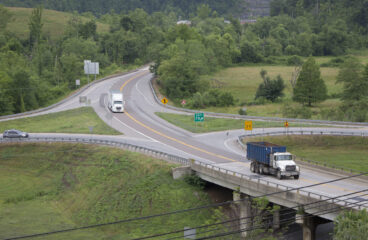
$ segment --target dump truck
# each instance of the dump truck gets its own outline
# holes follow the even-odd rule
[[[251,172],[255,173],[264,174],[269,174],[277,176],[278,179],[281,179],[285,177],[289,177],[293,176],[295,179],[299,179],[300,172],[300,168],[296,165],[295,161],[295,156],[290,153],[286,151],[286,146],[282,146],[267,142],[247,142],[247,158],[251,161],[250,168]]]

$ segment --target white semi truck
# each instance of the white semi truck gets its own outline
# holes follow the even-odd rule
[[[123,93],[122,93],[119,91],[110,91],[108,94],[108,107],[112,112],[123,113],[124,111],[124,106],[125,102],[123,99]]]

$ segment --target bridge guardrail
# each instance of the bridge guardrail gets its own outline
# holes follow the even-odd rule
[[[276,192],[281,191],[288,191],[311,198],[317,199],[320,201],[326,201],[332,204],[337,204],[338,201],[340,206],[349,206],[354,205],[351,208],[358,210],[362,210],[362,208],[368,208],[368,203],[364,204],[356,204],[352,201],[348,201],[349,199],[343,200],[345,199],[333,199],[333,196],[329,196],[322,194],[301,189],[295,190],[295,188],[281,184],[272,182],[265,179],[260,179],[262,178],[251,176],[253,175],[248,175],[222,168],[196,160],[191,164],[197,164],[204,167],[218,172],[223,173],[237,177],[241,180],[241,179],[245,179],[252,182],[259,184],[263,184],[270,187],[277,189]]]
[[[241,147],[245,150],[246,150],[246,146],[243,142],[242,139],[248,137],[269,136],[292,135],[313,135],[336,136],[349,136],[364,137],[368,137],[368,131],[367,133],[363,132],[348,132],[340,131],[342,132],[336,131],[308,131],[296,130],[293,130],[289,131],[278,131],[266,133],[256,133],[246,134],[239,136],[237,140]],[[323,167],[340,171],[343,173],[348,174],[359,173],[357,174],[363,173],[363,172],[352,169],[336,166],[332,164],[323,163],[308,159],[304,158],[299,158],[296,160],[299,160],[305,163],[317,166],[321,166]],[[361,178],[368,179],[368,176],[361,176]]]
[[[237,172],[232,171],[227,169],[218,167],[212,164],[208,164],[197,160],[191,160],[178,156],[140,146],[117,141],[97,139],[92,137],[87,138],[81,137],[29,137],[31,138],[17,139],[5,139],[1,138],[0,143],[12,143],[35,142],[67,142],[89,144],[95,144],[104,145],[121,148],[127,150],[144,154],[160,159],[166,160],[188,166],[195,164],[229,175],[235,176],[241,179],[243,178],[255,182],[259,184],[264,184],[268,186],[273,186],[280,191],[287,190],[292,191],[305,196],[309,197],[313,197],[320,200],[324,200],[328,201],[332,197],[318,193],[305,190],[291,190],[294,188],[281,184],[272,182],[267,180]],[[340,200],[338,201],[343,202],[342,206],[347,205],[353,203],[345,200]],[[358,210],[362,209],[362,206],[367,207],[367,205],[359,205]],[[330,203],[334,203],[333,199]]]
[[[15,139],[9,138],[0,138],[0,143],[12,143],[35,142],[67,142],[74,143],[93,144],[104,145],[121,148],[129,151],[142,153],[156,158],[166,160],[188,166],[190,163],[188,159],[178,156],[159,151],[152,149],[136,145],[117,141],[97,139],[95,138],[84,138],[62,137],[31,137],[29,138]]]

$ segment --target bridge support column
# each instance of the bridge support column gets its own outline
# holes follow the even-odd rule
[[[235,202],[235,206],[234,206],[240,220],[239,221],[239,230],[241,230],[241,237],[245,239],[247,237],[248,233],[247,229],[250,229],[252,226],[252,220],[253,216],[252,211],[252,202],[251,197],[242,193],[237,192],[233,192],[233,199]]]
[[[297,222],[298,223],[302,226],[303,236],[303,240],[315,240],[315,236],[316,228],[318,224],[317,221],[317,217],[310,217],[312,216],[307,217],[303,217],[303,215],[301,215],[297,214],[296,217],[298,219]]]
[[[275,204],[274,203],[273,218],[273,229],[276,230],[280,229],[281,225],[280,227],[280,214],[281,206],[279,206]]]

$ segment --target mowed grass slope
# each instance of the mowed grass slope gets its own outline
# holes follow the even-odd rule
[[[110,127],[98,117],[98,116],[91,107],[82,107],[76,109],[54,113],[32,117],[23,118],[14,120],[4,121],[0,122],[0,130],[1,134],[4,130],[11,129],[17,129],[28,132],[41,133],[78,133],[87,134],[91,133],[95,134],[112,135],[118,135],[122,134]],[[90,131],[90,127],[92,127],[92,132]]]
[[[0,222],[0,239],[37,233],[110,222],[146,216],[204,205],[211,203],[207,194],[198,187],[189,185],[183,180],[172,180],[171,169],[174,165],[142,155],[118,149],[80,144],[76,145],[70,144],[1,144],[0,149]],[[47,236],[39,239],[130,239],[156,233],[182,229],[186,226],[195,226],[213,223],[218,219],[219,213],[214,214],[215,209],[205,209],[185,213],[130,222]]]
[[[253,138],[244,139],[244,142],[251,141],[265,141],[287,146],[287,150],[297,156],[297,158],[303,158],[319,162],[325,164],[332,165],[361,172],[368,172],[368,138],[358,137],[347,137],[325,136],[277,136],[273,137]]]
[[[43,33],[50,36],[54,40],[61,36],[64,32],[68,22],[73,15],[70,13],[61,12],[52,10],[44,9],[43,12],[42,19],[44,24],[43,27]],[[29,36],[29,19],[33,10],[32,8],[6,7],[13,16],[13,20],[7,25],[7,29],[11,32],[15,34],[22,39],[27,39]],[[109,31],[109,25],[97,22],[97,32],[102,33]],[[90,21],[86,17],[81,17],[82,21],[85,22]]]

